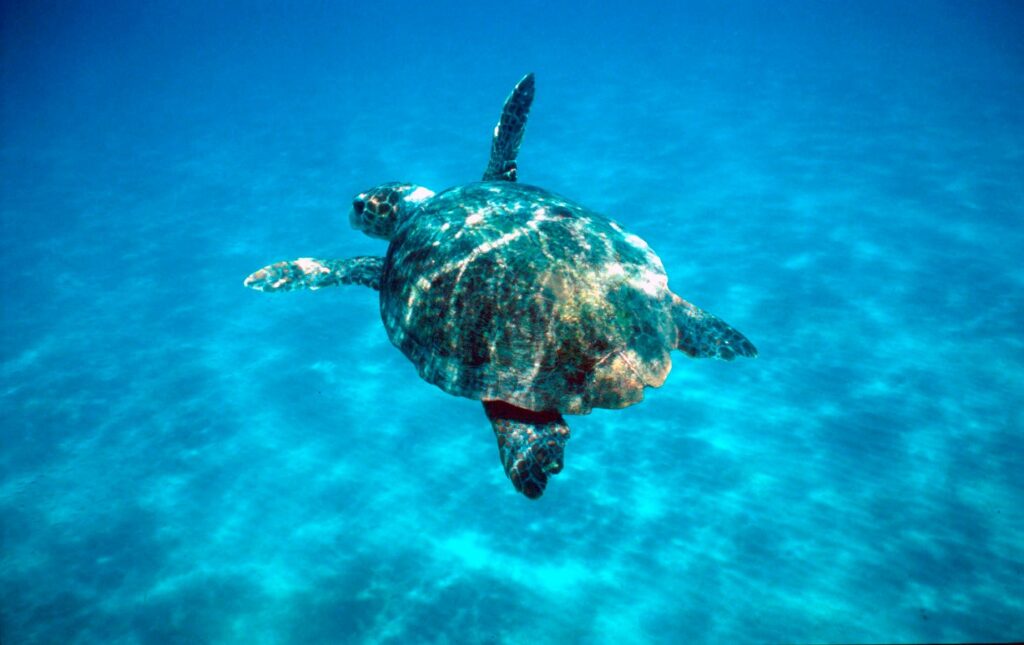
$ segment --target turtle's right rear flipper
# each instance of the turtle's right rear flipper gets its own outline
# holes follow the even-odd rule
[[[356,284],[370,287],[379,291],[383,272],[384,258],[375,256],[363,256],[339,260],[322,260],[311,258],[300,258],[296,260],[280,262],[265,267],[253,273],[245,279],[244,285],[257,290],[271,292],[304,289],[314,290],[325,287],[347,284]]]
[[[517,407],[502,401],[485,401],[483,405],[497,438],[500,456],[505,472],[517,490],[530,499],[536,499],[542,495],[550,476],[562,471],[565,444],[570,434],[568,426],[558,412],[536,412]]]
[[[732,361],[736,356],[757,357],[757,351],[754,345],[739,331],[715,316],[674,295],[673,314],[677,329],[677,348],[693,358],[718,358]]]

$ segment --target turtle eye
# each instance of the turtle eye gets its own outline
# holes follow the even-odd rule
[[[365,208],[365,204],[364,200],[356,198],[353,202],[353,209],[356,215],[362,215]]]

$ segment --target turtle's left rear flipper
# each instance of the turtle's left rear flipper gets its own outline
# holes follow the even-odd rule
[[[483,405],[497,438],[500,457],[506,473],[517,490],[532,500],[538,498],[543,494],[549,477],[561,471],[563,466],[564,447],[570,433],[567,425],[559,412],[536,412],[517,407],[502,401],[484,401]]]
[[[245,286],[261,291],[271,292],[304,289],[314,290],[325,287],[347,284],[355,284],[367,286],[379,291],[383,270],[384,258],[375,256],[363,256],[338,260],[322,260],[311,258],[300,258],[296,260],[280,262],[265,267],[249,275],[244,282]]]

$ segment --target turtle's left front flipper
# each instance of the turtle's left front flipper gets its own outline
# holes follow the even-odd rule
[[[311,258],[300,258],[296,260],[280,262],[265,267],[249,275],[244,282],[245,286],[261,291],[273,292],[306,289],[314,290],[325,287],[349,284],[365,285],[379,291],[385,258],[376,256],[362,256],[338,260],[322,260]]]
[[[500,456],[505,472],[517,490],[532,500],[542,496],[549,477],[560,472],[564,464],[564,446],[570,435],[569,428],[560,413],[552,411],[537,412],[517,407],[506,402],[492,400],[483,402],[485,411],[491,423],[497,438]]]

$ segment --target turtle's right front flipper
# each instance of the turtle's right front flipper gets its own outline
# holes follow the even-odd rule
[[[491,423],[497,438],[500,456],[505,472],[517,490],[530,499],[537,499],[542,495],[549,477],[561,471],[564,464],[564,446],[570,435],[569,428],[559,412],[537,412],[517,407],[502,401],[489,400],[483,403],[485,411]]]
[[[261,291],[271,292],[304,289],[314,290],[325,287],[347,284],[355,284],[367,286],[379,291],[383,272],[384,258],[375,256],[363,256],[339,260],[322,260],[311,258],[300,258],[296,260],[280,262],[267,266],[249,275],[244,282],[245,286]]]
[[[495,127],[488,166],[484,174],[483,181],[517,181],[517,165],[516,160],[523,138],[527,117],[534,95],[534,75],[529,73],[520,80],[506,100],[498,123]]]

